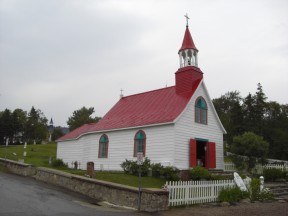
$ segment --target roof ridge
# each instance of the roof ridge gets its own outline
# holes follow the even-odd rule
[[[174,86],[168,86],[170,87],[159,88],[161,89],[156,89],[144,92],[134,94],[126,96],[124,96],[120,99],[124,99],[128,97],[131,97],[139,95],[148,93],[152,92],[159,91],[171,88],[176,87]]]

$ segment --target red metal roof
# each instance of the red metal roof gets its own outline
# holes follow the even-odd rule
[[[136,127],[148,125],[167,123],[172,122],[179,116],[186,106],[188,102],[198,86],[201,80],[198,80],[190,91],[180,94],[176,94],[176,87],[174,86],[146,92],[121,98],[99,122],[95,124],[86,124],[61,137],[58,141],[62,141],[71,139],[75,139],[86,133],[109,130]]]
[[[188,26],[186,26],[186,29],[184,37],[181,48],[180,47],[179,53],[181,50],[188,49],[194,49],[198,51],[194,43],[189,30]]]

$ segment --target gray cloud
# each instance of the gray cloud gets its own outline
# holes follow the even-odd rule
[[[212,98],[218,97],[228,91],[239,90],[244,97],[249,92],[255,92],[257,83],[261,82],[269,99],[288,104],[287,96],[283,93],[288,91],[287,62],[287,36],[288,4],[285,0],[265,1],[230,1],[226,0],[216,1],[141,1],[108,1],[46,0],[41,1],[33,0],[0,0],[0,111],[6,108],[13,109],[19,107],[29,111],[32,105],[41,109],[48,118],[53,117],[55,123],[63,125],[74,110],[86,106],[94,106],[98,116],[102,116],[119,100],[120,89],[123,88],[125,95],[161,88],[167,84],[174,85],[174,74],[179,66],[177,52],[181,45],[185,28],[185,20],[183,16],[186,12],[190,15],[190,31],[199,51],[199,64],[204,73],[205,81]]]

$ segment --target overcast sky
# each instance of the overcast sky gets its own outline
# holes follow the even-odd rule
[[[125,96],[165,87],[175,85],[174,74],[179,66],[178,50],[181,46],[185,30],[186,21],[184,16],[187,12],[190,18],[189,27],[195,44],[199,51],[198,56],[199,67],[204,73],[204,79],[211,98],[217,98],[229,91],[238,90],[244,98],[250,92],[254,94],[257,88],[257,83],[261,83],[269,101],[276,101],[282,104],[288,104],[288,0],[282,0],[161,0],[114,0],[0,0],[0,110],[21,108],[29,112],[32,106],[43,111],[47,119],[53,118],[55,125],[65,126],[69,116],[76,110],[84,106],[96,108],[94,116],[103,116],[119,99],[121,87]]]

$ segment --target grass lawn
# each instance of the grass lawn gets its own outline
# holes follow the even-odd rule
[[[139,177],[122,173],[96,172],[96,179],[112,182],[122,184],[125,182],[125,185],[133,186],[134,187],[138,187],[139,181]],[[141,177],[141,181],[142,187],[147,188],[160,188],[165,184],[166,180],[164,179],[155,178],[151,177]]]
[[[49,167],[49,157],[57,158],[56,157],[56,144],[39,144],[37,145],[27,145],[27,148],[25,149],[24,148],[24,145],[19,145],[4,147],[6,146],[1,146],[0,149],[0,157],[2,158],[6,158],[12,160],[18,161],[20,159],[24,159],[25,163],[31,164],[36,166],[40,166]],[[24,149],[26,153],[26,157],[24,158],[23,155]]]
[[[25,150],[23,145],[9,146],[8,147],[4,146],[0,146],[0,158],[6,158],[12,160],[18,161],[20,159],[24,159],[24,162],[36,166],[47,167],[52,168],[49,164],[49,157],[56,158],[56,144],[44,144],[30,145],[28,144]],[[96,171],[96,179],[117,183],[130,186],[138,187],[138,176],[131,175],[117,172],[104,172]],[[147,188],[161,188],[165,184],[166,180],[158,178],[146,177],[142,177],[142,187]],[[60,170],[74,174],[84,176],[87,172],[83,170],[77,170],[65,168],[53,168]],[[27,154],[25,158],[23,156],[24,149]]]

